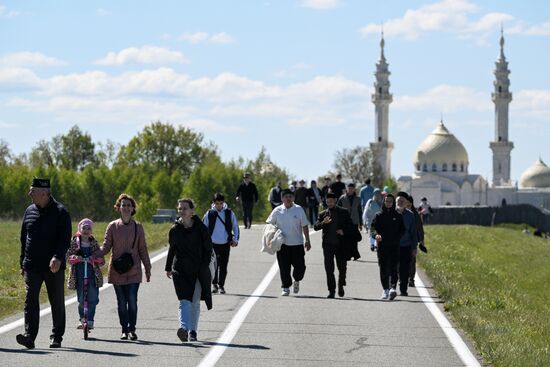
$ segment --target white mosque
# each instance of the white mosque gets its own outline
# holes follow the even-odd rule
[[[522,174],[518,184],[514,185],[510,179],[511,163],[511,151],[514,146],[508,136],[509,115],[508,110],[509,104],[512,100],[512,94],[509,89],[510,84],[508,64],[504,54],[504,38],[501,32],[500,45],[500,56],[496,63],[494,89],[492,100],[495,105],[495,138],[489,145],[493,154],[493,179],[491,185],[480,174],[470,174],[468,169],[469,165],[469,156],[463,145],[446,127],[442,120],[418,147],[413,160],[414,172],[411,176],[399,176],[398,183],[399,190],[407,191],[416,198],[426,197],[433,207],[448,205],[457,205],[461,206],[480,205],[499,206],[505,204],[528,204],[550,210],[550,169],[540,158]],[[389,91],[389,69],[384,54],[384,40],[382,36],[380,59],[376,66],[375,92],[372,96],[372,101],[375,105],[375,136],[377,141],[369,144],[385,178],[391,176],[391,152],[394,144],[389,141],[389,105],[392,101],[392,95]]]

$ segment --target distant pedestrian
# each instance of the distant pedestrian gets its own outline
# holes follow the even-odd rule
[[[307,193],[307,205],[309,212],[309,219],[311,224],[315,223],[317,219],[319,208],[321,201],[321,192],[317,186],[316,180],[312,180],[310,184],[310,188],[308,188]]]
[[[84,321],[84,267],[88,267],[87,304],[88,310],[86,322],[89,330],[94,329],[94,320],[96,307],[99,302],[99,289],[103,284],[103,275],[100,267],[105,263],[103,255],[95,256],[94,254],[100,250],[100,246],[92,234],[93,230],[93,221],[87,218],[83,218],[79,223],[77,232],[72,239],[66,255],[68,263],[71,263],[67,287],[77,291],[79,322],[77,328],[82,330]],[[85,262],[84,259],[90,259],[92,262]]]
[[[422,252],[427,252],[424,241],[424,237],[425,238],[423,225],[420,214],[419,214],[414,205],[414,201],[413,197],[409,195],[409,199],[407,202],[407,209],[409,209],[413,212],[414,216],[418,239],[418,247]],[[413,252],[411,258],[409,274],[409,287],[415,287],[416,265],[417,252]]]
[[[207,211],[203,218],[203,222],[208,229],[216,256],[217,257],[215,274],[212,280],[212,293],[218,293],[225,294],[225,282],[227,275],[227,269],[231,247],[237,247],[239,239],[239,229],[235,213],[227,206],[223,193],[215,193],[213,203],[210,210]]]
[[[179,217],[169,232],[169,248],[165,266],[166,276],[172,279],[177,297],[179,301],[179,328],[176,335],[182,342],[197,341],[198,336],[197,332],[200,314],[200,300],[204,300],[208,310],[212,309],[212,297],[210,285],[212,279],[209,266],[212,253],[212,243],[208,229],[194,211],[195,206],[192,199],[179,199],[177,209]]]
[[[289,189],[294,193],[296,191],[298,184],[296,180],[295,180],[291,181],[291,182],[289,186]]]
[[[371,234],[377,242],[377,248],[378,262],[380,270],[380,279],[383,290],[382,299],[387,300],[393,300],[397,294],[396,289],[398,278],[399,252],[401,237],[405,230],[402,215],[396,211],[395,202],[395,198],[390,192],[385,196],[382,211],[376,214],[371,226]]]
[[[272,209],[282,204],[281,194],[282,190],[281,183],[279,180],[274,187],[270,190],[268,197],[268,201],[270,202]]]
[[[400,240],[399,259],[399,279],[400,295],[404,296],[408,296],[408,287],[410,272],[410,266],[412,257],[416,257],[417,253],[418,239],[417,227],[415,221],[414,213],[410,209],[406,208],[410,205],[410,201],[408,193],[402,191],[397,193],[397,211],[402,214],[405,230]]]
[[[361,231],[363,222],[361,209],[360,202],[360,198],[356,195],[355,186],[354,182],[347,185],[346,193],[341,196],[336,204],[348,210],[353,224]],[[350,254],[354,260],[358,260],[361,256],[356,245]]]
[[[109,223],[106,229],[104,240],[100,253],[104,256],[111,252],[108,273],[108,282],[112,284],[117,298],[119,322],[121,326],[121,340],[137,340],[136,328],[138,307],[137,302],[139,286],[142,281],[142,263],[145,270],[146,281],[150,283],[151,273],[151,263],[147,247],[143,225],[133,219],[137,209],[137,204],[134,198],[122,192],[116,200],[114,207],[120,214],[120,218]],[[119,259],[129,253],[132,259],[128,271],[118,268]]]
[[[305,185],[305,180],[301,180],[298,182],[298,186],[296,189],[294,193],[295,197],[294,203],[299,206],[303,209],[307,217],[307,200],[308,190],[306,186]]]
[[[308,227],[309,223],[303,209],[294,203],[294,193],[288,189],[282,191],[283,204],[272,211],[266,222],[272,224],[277,227],[282,231],[285,241],[281,248],[277,253],[277,257],[282,285],[282,296],[288,296],[290,292],[290,287],[293,286],[293,292],[298,294],[300,287],[300,282],[304,277],[306,268],[305,261],[305,250],[309,251],[311,247]]]
[[[375,239],[370,234],[372,222],[376,214],[382,211],[383,199],[379,188],[374,189],[372,198],[368,200],[364,209],[362,218],[364,223],[365,231],[368,235],[369,238],[371,251],[376,251],[377,247]]]
[[[360,192],[361,206],[361,211],[363,212],[368,200],[372,199],[374,188],[371,184],[371,180],[372,179],[368,178],[365,181],[365,185],[361,188]]]
[[[342,298],[345,294],[344,287],[346,283],[347,262],[349,257],[345,240],[345,232],[350,230],[352,224],[351,219],[347,210],[336,205],[337,199],[335,193],[328,193],[326,199],[328,208],[320,213],[314,227],[315,231],[322,230],[322,244],[324,259],[324,265],[327,278],[328,298],[334,298],[336,290],[336,281],[334,273],[335,268],[334,261],[339,271],[338,282],[338,295]]]
[[[25,333],[16,335],[16,342],[32,350],[35,346],[35,340],[39,330],[40,310],[39,296],[42,285],[45,282],[52,311],[53,326],[50,338],[50,348],[60,348],[65,330],[66,318],[64,299],[64,282],[65,256],[71,240],[71,221],[70,216],[66,208],[51,196],[50,179],[33,178],[29,193],[32,203],[25,211],[22,223],[20,240],[21,248],[19,267],[25,283],[25,300],[24,309]]]
[[[421,203],[418,208],[418,211],[421,216],[422,220],[425,225],[430,223],[431,216],[433,215],[433,210],[426,197],[421,198]]]
[[[323,209],[327,209],[326,200],[327,193],[331,190],[330,189],[331,180],[329,176],[326,176],[324,179],[324,183],[322,188],[321,189],[321,197],[322,201]]]
[[[258,192],[255,184],[252,182],[250,173],[246,172],[243,177],[243,182],[239,185],[236,196],[236,200],[241,202],[243,210],[243,220],[245,229],[250,229],[252,224],[253,218],[253,210],[254,206],[258,201]]]
[[[341,174],[337,174],[335,182],[331,183],[330,187],[330,191],[334,193],[339,197],[345,194],[346,187],[345,183],[342,182],[342,176]]]

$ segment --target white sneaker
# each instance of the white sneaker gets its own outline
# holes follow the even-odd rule
[[[293,293],[297,294],[297,292],[298,294],[300,289],[300,285],[299,281],[294,281],[293,286]]]
[[[290,289],[288,288],[283,288],[281,294],[281,296],[289,296],[290,292]]]
[[[396,290],[393,288],[391,288],[389,292],[389,300],[392,300],[396,298],[397,294]]]
[[[389,298],[389,289],[385,289],[382,294],[381,299],[386,300],[390,299]]]

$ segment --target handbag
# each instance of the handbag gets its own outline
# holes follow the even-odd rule
[[[124,274],[128,272],[134,265],[134,261],[131,253],[127,252],[120,256],[116,259],[112,261],[112,265],[115,270],[120,274]],[[135,229],[134,236],[134,240],[132,246],[132,251],[135,245],[137,237],[137,225],[134,221]]]

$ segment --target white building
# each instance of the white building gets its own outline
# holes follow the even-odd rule
[[[495,139],[488,145],[492,151],[493,177],[491,185],[479,174],[470,174],[468,170],[469,164],[468,154],[462,143],[447,129],[442,120],[418,147],[413,161],[414,171],[413,175],[399,177],[398,182],[399,190],[406,191],[418,200],[422,197],[426,197],[433,207],[448,205],[482,205],[499,206],[505,204],[529,204],[550,210],[550,169],[540,158],[522,174],[519,185],[513,185],[511,179],[511,152],[514,147],[508,136],[509,116],[509,105],[512,100],[512,94],[509,89],[510,84],[508,64],[504,54],[504,38],[501,33],[500,44],[500,56],[496,63],[494,89],[491,97],[495,107]],[[387,178],[391,170],[391,153],[393,146],[389,141],[388,127],[389,123],[389,105],[392,101],[392,96],[389,92],[389,76],[388,65],[384,56],[384,41],[382,37],[381,46],[381,55],[376,72],[375,92],[372,97],[375,108],[375,136],[377,140],[370,145],[378,163]]]

